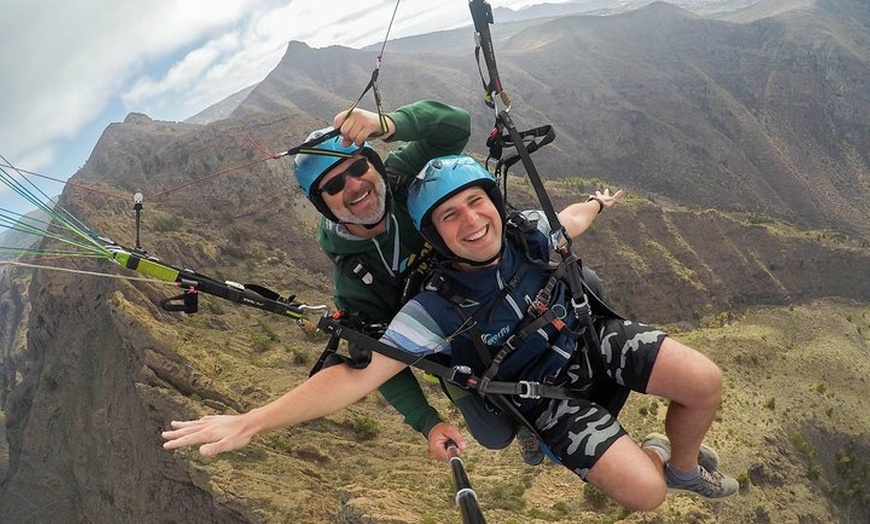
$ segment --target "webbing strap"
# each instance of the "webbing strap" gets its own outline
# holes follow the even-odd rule
[[[598,354],[599,343],[592,327],[588,307],[588,302],[585,297],[577,258],[571,250],[571,239],[563,227],[544,187],[543,182],[531,158],[530,153],[509,114],[509,103],[506,108],[497,112],[497,122],[504,126],[514,144],[545,215],[551,227],[551,242],[562,258],[561,262],[565,267],[565,274],[577,318],[584,327],[584,337],[590,350]],[[502,91],[495,60],[495,55],[489,25],[493,23],[491,9],[488,3],[482,0],[470,0],[470,7],[478,40],[477,44],[486,62],[490,77],[490,86],[497,87],[502,97],[509,100]]]
[[[549,314],[544,314],[536,318],[525,326],[508,337],[502,347],[490,361],[481,379],[482,389],[486,390],[494,377],[496,376],[503,361],[512,353],[521,346],[528,336],[549,323],[556,318],[552,311],[548,311]],[[479,333],[473,333],[475,344],[482,343]]]
[[[375,67],[371,74],[369,81],[358,98],[350,107],[345,115],[349,116],[359,104],[365,95],[371,90],[375,101],[381,130],[379,134],[371,137],[383,135],[389,131],[388,122],[387,118],[382,109],[382,100],[378,86],[378,80],[383,51],[382,48]],[[279,156],[286,156],[298,154],[309,154],[316,155],[333,156],[341,158],[350,158],[356,154],[343,154],[339,152],[317,149],[314,147],[341,134],[340,129],[334,129],[329,132],[302,143],[298,146],[292,147]],[[393,25],[391,19],[390,27]],[[395,10],[393,15],[395,18]]]
[[[476,39],[475,56],[478,64],[478,68],[485,91],[485,100],[488,106],[495,108],[495,97],[503,94],[496,64],[494,52],[489,26],[493,21],[491,6],[483,0],[471,0],[469,4],[476,33]],[[482,53],[487,67],[489,80],[484,79],[480,64],[480,57]],[[510,105],[509,98],[502,99],[506,106]]]
[[[318,322],[318,328],[329,334],[346,340],[351,344],[357,344],[368,348],[385,356],[427,372],[461,388],[476,391],[481,389],[481,379],[464,366],[449,367],[424,356],[418,357],[400,349],[391,346],[348,327],[329,317],[321,317]],[[518,382],[490,382],[484,394],[500,395],[505,394],[516,395],[522,398],[555,398],[560,399],[579,398],[578,392],[564,387],[548,385],[532,381],[522,381]]]

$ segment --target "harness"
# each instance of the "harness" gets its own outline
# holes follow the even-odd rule
[[[382,271],[378,272],[369,269],[370,262],[362,254],[340,255],[333,257],[333,261],[342,273],[352,278],[359,280],[370,289],[372,293],[389,302],[390,310],[397,311],[405,303],[419,293],[424,283],[436,265],[437,252],[427,241],[418,253],[412,256],[410,262],[403,272],[394,276],[389,276]],[[332,334],[324,350],[310,371],[309,377],[325,367],[339,363],[344,363],[355,369],[367,367],[371,360],[371,348],[365,344],[355,343],[348,339],[348,356],[338,354],[339,342],[342,337]],[[387,323],[374,323],[361,312],[350,312],[343,308],[333,314],[331,320],[374,339],[381,336],[387,327]],[[400,294],[395,293],[397,289],[401,290]]]
[[[413,259],[406,269],[400,274],[393,276],[371,270],[371,262],[362,254],[344,254],[331,257],[334,263],[342,273],[351,278],[358,280],[378,296],[390,302],[390,309],[397,310],[420,290],[423,282],[434,266],[435,253],[431,245],[426,243],[420,252],[414,255]],[[395,292],[396,288],[402,291],[398,296]]]
[[[460,330],[472,340],[483,369],[475,369],[470,365],[445,362],[444,355],[416,356],[377,340],[386,326],[380,325],[378,330],[368,329],[360,324],[359,319],[340,312],[333,316],[321,318],[317,327],[331,335],[328,348],[333,347],[331,354],[354,367],[365,367],[370,360],[370,349],[427,372],[442,380],[464,389],[474,391],[499,409],[506,410],[503,395],[515,396],[521,399],[571,399],[588,397],[588,391],[565,387],[555,384],[556,375],[540,380],[501,381],[495,379],[502,364],[531,336],[543,326],[550,325],[576,342],[584,333],[570,331],[558,314],[548,307],[551,295],[558,282],[564,278],[564,267],[532,257],[528,247],[527,235],[536,228],[536,222],[526,219],[521,213],[512,213],[506,222],[505,232],[521,250],[524,261],[504,287],[473,315],[468,315],[465,310],[476,302],[452,292],[450,282],[439,272],[434,272],[426,282],[426,289],[437,292],[449,302],[462,321]],[[532,266],[541,267],[550,272],[549,277],[510,334],[496,351],[487,348],[477,327],[478,321],[504,299],[519,283]],[[586,286],[590,300],[585,300],[587,316],[591,318],[591,308],[595,307],[595,314],[619,317]],[[343,357],[335,353],[340,339],[347,339],[350,357]],[[583,331],[596,336],[591,328]],[[366,362],[360,362],[361,355]]]
[[[576,343],[587,335],[594,337],[597,345],[597,336],[591,326],[590,301],[584,300],[581,310],[584,316],[575,323],[579,330],[573,332],[563,320],[565,312],[558,313],[549,306],[556,285],[566,277],[564,264],[555,264],[532,256],[528,243],[528,235],[537,230],[537,221],[528,219],[521,214],[514,212],[505,221],[506,241],[518,246],[522,256],[520,265],[507,283],[484,305],[469,316],[467,309],[475,302],[453,293],[448,281],[436,274],[427,286],[428,290],[436,291],[450,303],[462,322],[457,331],[448,336],[448,341],[462,335],[469,338],[483,367],[479,372],[479,379],[471,388],[485,398],[494,395],[515,395],[524,399],[554,398],[561,399],[582,398],[586,391],[554,385],[559,371],[538,380],[519,380],[515,382],[495,381],[496,377],[507,359],[526,343],[529,338],[543,328],[549,326],[564,337],[576,348]],[[478,327],[481,321],[511,293],[516,289],[531,267],[542,268],[549,276],[544,285],[534,293],[534,298],[525,309],[523,317],[516,322],[511,332],[499,347],[488,347]],[[553,349],[548,338],[546,346],[547,352]],[[583,318],[589,319],[588,327]]]

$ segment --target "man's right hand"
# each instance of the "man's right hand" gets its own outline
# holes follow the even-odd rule
[[[430,456],[438,461],[447,462],[449,458],[447,447],[449,441],[455,442],[460,452],[466,448],[465,442],[458,428],[451,424],[446,422],[440,422],[431,429],[428,435],[428,443]]]
[[[189,421],[171,421],[172,430],[162,432],[161,436],[167,441],[162,446],[169,451],[183,447],[201,444],[199,451],[203,456],[213,456],[219,453],[235,450],[247,445],[255,433],[249,429],[245,419],[245,415],[212,415]]]
[[[349,115],[347,110],[340,112],[334,117],[333,124],[333,128],[340,129],[343,140],[342,145],[348,148],[352,142],[359,147],[368,139],[375,137],[385,140],[395,133],[395,124],[389,117],[385,117],[388,129],[385,133],[381,127],[381,123],[377,113],[358,108],[354,108]]]

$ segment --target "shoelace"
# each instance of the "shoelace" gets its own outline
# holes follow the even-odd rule
[[[703,483],[711,485],[717,489],[721,489],[722,475],[717,472],[709,472],[704,468],[700,466],[700,476]],[[705,491],[714,491],[708,487]]]

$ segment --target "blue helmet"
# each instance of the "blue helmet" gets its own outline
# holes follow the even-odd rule
[[[436,158],[428,162],[409,187],[407,205],[414,225],[429,242],[442,253],[451,257],[458,258],[446,245],[431,221],[431,214],[437,206],[461,191],[472,186],[479,186],[484,189],[504,221],[505,213],[504,201],[499,191],[496,179],[485,167],[470,157],[461,155],[455,155]]]
[[[349,158],[359,155],[365,156],[381,176],[386,180],[385,171],[383,164],[379,156],[366,141],[361,148],[352,143],[348,146],[343,145],[341,135],[320,143],[303,153],[297,154],[294,159],[293,171],[299,187],[321,214],[335,222],[340,222],[323,200],[322,196],[316,189],[322,177],[340,163]],[[311,132],[304,142],[312,140],[332,131],[332,126]]]

